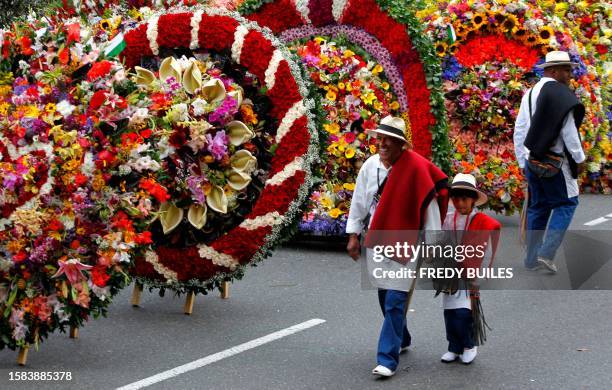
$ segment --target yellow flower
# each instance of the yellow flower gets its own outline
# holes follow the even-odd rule
[[[349,58],[354,56],[356,54],[352,51],[347,49],[347,50],[344,51],[343,56],[345,58]]]
[[[333,206],[333,202],[330,197],[326,196],[322,196],[320,200],[321,205],[326,208],[330,208]]]
[[[40,112],[39,111],[37,107],[32,105],[29,105],[24,107],[23,112],[25,117],[33,118],[37,118],[38,117]]]
[[[555,6],[555,14],[560,17],[564,17],[569,7],[570,6],[566,3],[557,3]]]
[[[444,57],[446,53],[447,48],[447,44],[444,42],[438,42],[435,47],[436,54],[440,57]]]
[[[320,58],[320,63],[321,65],[325,65],[328,64],[329,60],[329,57],[325,55],[321,55]]]
[[[0,115],[5,116],[8,114],[8,109],[9,111],[10,104],[6,102],[4,102],[0,104]]]
[[[483,13],[475,13],[472,20],[476,29],[480,29],[483,24],[487,21],[487,16]]]
[[[369,145],[369,150],[371,154],[375,154],[377,150],[376,145]]]
[[[399,102],[395,101],[394,101],[390,104],[390,108],[393,110],[398,110],[400,107]]]
[[[320,37],[316,37],[314,40],[317,44],[321,44],[325,42],[325,38],[324,40],[323,38],[319,36]]]
[[[56,105],[53,103],[48,103],[45,107],[45,111],[49,114],[54,114],[56,111]]]
[[[552,36],[553,36],[554,32],[553,28],[549,26],[545,26],[540,30],[539,34],[539,38],[543,41],[545,42],[549,41]]]
[[[325,130],[331,134],[335,134],[339,132],[340,129],[338,124],[336,123],[332,123],[330,124],[325,124],[323,125],[324,129]]]
[[[339,82],[338,85],[338,89],[343,90],[347,87],[346,86],[345,83],[341,82]]]
[[[337,208],[333,208],[329,213],[330,216],[335,219],[339,217],[342,213],[343,212],[339,209]]]
[[[370,92],[362,96],[362,100],[365,104],[370,105],[372,105],[373,101],[376,100],[376,97],[374,93],[372,92]]]
[[[391,87],[390,86],[388,82],[383,82],[381,85],[382,89],[387,90]]]
[[[331,90],[329,90],[326,95],[326,99],[330,100],[331,101],[335,101],[337,96],[336,93]]]
[[[503,22],[501,26],[502,31],[507,32],[509,32],[513,34],[517,31],[519,27],[519,23],[517,18],[516,16],[512,14],[508,14]]]
[[[373,105],[374,109],[378,111],[382,110],[383,108],[383,104],[379,101],[375,101]]]
[[[348,159],[350,159],[354,157],[355,155],[355,150],[352,148],[347,148],[345,152],[345,157]]]
[[[366,136],[365,133],[361,133],[356,137],[361,141],[365,140]]]
[[[380,64],[376,64],[372,70],[372,74],[375,75],[379,74],[379,73],[383,72],[383,68]]]
[[[344,183],[343,186],[344,189],[348,191],[354,191],[355,189],[356,184],[354,183]]]

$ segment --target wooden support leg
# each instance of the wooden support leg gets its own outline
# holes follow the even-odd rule
[[[131,303],[133,307],[138,307],[140,303],[141,298],[141,294],[143,290],[143,285],[139,283],[135,282],[132,296]]]
[[[193,309],[195,298],[195,293],[193,292],[189,292],[186,298],[185,304],[184,307],[184,313],[187,315],[191,315],[193,311]]]
[[[220,295],[222,299],[229,299],[230,295],[230,282],[226,281],[225,280],[222,284],[221,290],[220,291]]]
[[[78,339],[79,337],[79,331],[77,327],[75,327],[71,326],[70,329],[69,337],[72,339]]]
[[[29,344],[25,346],[20,348],[17,360],[18,365],[23,366],[25,366],[26,365],[29,348]]]

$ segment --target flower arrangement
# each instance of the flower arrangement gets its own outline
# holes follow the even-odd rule
[[[415,17],[413,9],[407,3],[390,0],[355,0],[329,1],[311,0],[303,1],[281,0],[245,0],[238,8],[239,12],[262,25],[270,28],[274,33],[281,34],[285,42],[305,38],[304,33],[309,30],[311,35],[333,35],[338,32],[346,34],[355,45],[365,48],[379,48],[378,53],[368,50],[386,70],[391,84],[394,88],[402,80],[403,91],[395,90],[398,101],[402,105],[402,95],[406,96],[407,104],[410,108],[408,115],[413,137],[413,146],[416,151],[428,157],[444,169],[449,169],[449,149],[443,96],[441,92],[441,83],[439,61],[436,57],[430,38],[423,34],[421,22]],[[380,49],[384,49],[388,57],[383,54]],[[382,62],[385,56],[388,61]]]
[[[160,218],[151,227],[155,248],[136,261],[134,272],[138,279],[151,287],[171,288],[178,292],[187,291],[204,292],[219,285],[221,281],[241,276],[245,265],[263,259],[287,232],[296,219],[312,185],[310,166],[317,157],[318,138],[310,112],[315,108],[301,71],[278,41],[255,24],[223,11],[181,9],[157,13],[125,34],[127,48],[121,55],[136,72],[136,81],[145,91],[138,100],[127,97],[140,109],[148,109],[139,122],[149,127],[152,118],[159,138],[152,137],[150,148],[135,147],[145,152],[122,164],[131,166],[131,175],[141,158],[145,167],[131,187],[136,191],[136,183],[163,189],[150,210]],[[196,59],[165,58],[160,62],[158,74],[139,67],[150,58],[160,58],[170,49],[196,53]],[[161,168],[152,178],[145,172],[157,169],[156,162]],[[163,157],[154,151],[168,151]]]
[[[80,326],[91,316],[103,315],[113,295],[130,282],[128,271],[143,273],[136,277],[157,287],[204,292],[243,274],[245,264],[263,259],[297,220],[312,185],[310,167],[318,154],[318,138],[310,113],[315,107],[300,71],[285,48],[269,34],[236,14],[181,10],[179,18],[173,12],[155,14],[149,22],[124,33],[127,45],[122,58],[133,68],[103,54],[113,34],[70,18],[60,23],[44,18],[31,18],[9,30],[10,42],[3,41],[0,71],[0,170],[3,182],[0,198],[0,349],[36,344],[54,330]],[[187,28],[186,57],[167,58],[154,50],[167,51],[172,26]],[[146,42],[150,58],[143,59],[142,47],[135,42]]]
[[[302,232],[313,234],[343,234],[357,174],[360,166],[369,156],[376,152],[375,139],[368,139],[367,131],[375,128],[382,117],[391,114],[397,116],[401,115],[400,104],[393,94],[391,85],[385,77],[383,67],[365,52],[352,45],[346,36],[340,35],[333,38],[326,36],[318,36],[312,39],[297,41],[291,49],[297,53],[323,97],[322,105],[325,116],[322,127],[327,135],[327,161],[322,167],[323,182],[311,197],[309,206],[300,226]]]
[[[122,65],[115,61],[97,61],[98,46],[94,43],[81,43],[78,37],[90,31],[77,24],[60,25],[34,20],[30,22],[18,22],[9,33],[14,39],[3,44],[3,55],[0,64],[0,171],[2,183],[0,194],[0,349],[7,347],[13,349],[29,344],[38,344],[53,330],[80,326],[91,316],[104,315],[112,297],[130,281],[126,272],[134,254],[151,238],[131,221],[122,218],[120,199],[110,188],[104,166],[108,156],[97,148],[103,119],[93,108],[97,93],[113,85],[119,88],[127,82]],[[125,103],[118,98],[112,101],[119,107]]]
[[[560,19],[551,18],[529,1],[488,3],[483,1],[454,1],[447,3],[433,5],[417,14],[428,26],[428,33],[436,40],[436,51],[442,62],[444,83],[450,127],[449,133],[453,144],[454,172],[467,172],[475,174],[490,197],[489,205],[493,210],[510,214],[520,207],[524,195],[521,189],[523,178],[514,161],[512,135],[514,123],[523,94],[542,73],[536,66],[544,60],[544,54],[551,50],[567,50],[580,66],[574,70],[575,81],[572,86],[587,108],[587,116],[580,130],[589,163],[587,175],[581,178],[583,188],[590,191],[610,193],[610,183],[605,178],[607,154],[604,150],[609,149],[608,123],[601,115],[602,98],[600,81],[593,65]]]

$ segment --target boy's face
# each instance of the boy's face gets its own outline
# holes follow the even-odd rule
[[[465,215],[469,215],[473,208],[476,200],[474,198],[467,196],[452,196],[451,199],[455,208],[460,214]]]

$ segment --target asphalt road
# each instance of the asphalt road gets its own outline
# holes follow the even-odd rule
[[[16,352],[0,350],[0,389],[114,389],[312,319],[321,319],[325,322],[154,384],[151,389],[454,389],[609,389],[612,379],[612,290],[507,290],[483,291],[482,298],[487,320],[493,329],[473,365],[443,364],[438,360],[447,347],[441,307],[431,291],[417,290],[408,318],[414,344],[408,353],[402,355],[398,374],[389,380],[376,379],[369,373],[376,364],[375,354],[381,319],[375,291],[361,289],[361,267],[341,252],[327,246],[311,248],[282,248],[259,266],[248,270],[245,278],[232,286],[230,300],[221,300],[217,293],[197,298],[193,314],[187,317],[182,311],[184,299],[144,292],[141,308],[130,307],[131,288],[117,297],[107,318],[92,321],[82,329],[78,340],[71,340],[64,334],[56,334],[42,344],[39,351],[30,351],[28,365],[23,368],[15,365]],[[584,195],[571,229],[598,230],[612,234],[612,217],[592,227],[583,224],[612,213],[612,197]],[[60,382],[9,382],[10,372],[25,371],[71,371],[73,380]],[[499,262],[518,268],[516,273],[523,276],[521,246],[508,240]],[[517,217],[499,217],[507,229],[517,228]],[[603,279],[612,278],[605,264],[598,276]]]

